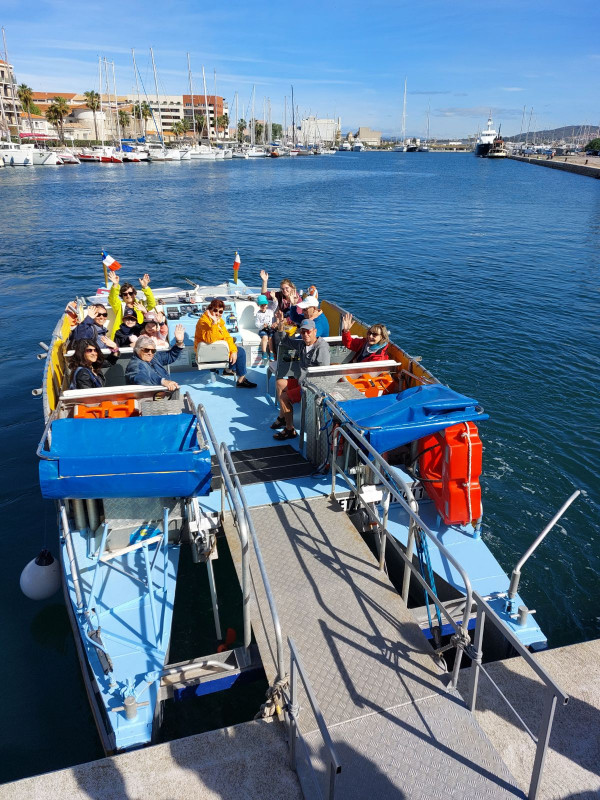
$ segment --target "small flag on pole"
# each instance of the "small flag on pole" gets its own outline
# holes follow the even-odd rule
[[[238,280],[239,268],[241,263],[241,259],[238,252],[236,251],[233,267],[234,279],[234,283],[236,283],[237,285]]]
[[[114,259],[104,251],[102,251],[102,260],[103,264],[107,269],[115,271],[120,270],[122,265]]]

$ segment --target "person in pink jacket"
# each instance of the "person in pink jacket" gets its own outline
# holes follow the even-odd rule
[[[370,361],[380,361],[388,359],[389,334],[387,328],[381,324],[377,324],[373,325],[368,329],[366,337],[352,337],[349,331],[353,323],[353,317],[349,312],[343,315],[342,324],[342,344],[347,348],[353,351],[358,355],[352,360],[357,362]]]

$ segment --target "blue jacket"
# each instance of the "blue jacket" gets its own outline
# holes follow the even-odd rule
[[[160,386],[163,379],[171,380],[170,379],[166,366],[176,361],[184,349],[175,344],[170,350],[157,351],[154,356],[151,362],[145,362],[134,352],[127,366],[125,376],[126,384]]]
[[[72,334],[72,342],[83,339],[88,339],[94,341],[101,348],[105,348],[106,346],[100,339],[101,336],[106,336],[108,332],[107,328],[96,325],[95,321],[87,315],[82,322],[77,325]]]

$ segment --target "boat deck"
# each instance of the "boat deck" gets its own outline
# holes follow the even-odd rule
[[[450,793],[454,797],[509,797],[522,796],[504,763],[458,695],[446,689],[443,678],[428,653],[420,629],[385,575],[378,571],[375,560],[345,513],[328,499],[314,497],[257,508],[251,512],[285,636],[294,639],[343,766],[339,781],[339,797],[356,798],[369,796],[430,798]],[[266,598],[254,563],[252,569],[254,596],[252,615],[253,629],[269,680],[276,678],[275,645]],[[306,698],[301,699],[300,725],[324,792],[328,773],[322,761],[322,740]],[[230,519],[226,519],[226,533],[238,574],[242,566],[239,540]]]

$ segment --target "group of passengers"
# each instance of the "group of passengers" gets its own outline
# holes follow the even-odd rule
[[[120,347],[133,346],[133,355],[126,368],[125,377],[127,384],[161,386],[172,392],[180,386],[169,378],[167,366],[177,360],[184,347],[184,326],[178,323],[174,332],[175,343],[169,347],[166,317],[157,309],[148,273],[139,280],[145,302],[138,301],[136,289],[129,283],[120,284],[119,276],[112,270],[109,274],[112,284],[108,299],[115,316],[111,340],[106,326],[108,315],[105,305],[99,304],[90,307],[85,318],[73,331],[74,354],[71,361],[71,389],[99,388],[105,385],[104,368],[116,362]],[[310,286],[304,300],[290,279],[281,280],[279,291],[268,291],[268,272],[261,270],[262,287],[254,322],[260,337],[262,367],[276,358],[278,349],[285,337],[287,349],[297,351],[300,368],[300,378],[280,378],[275,382],[280,413],[271,426],[276,440],[294,439],[297,435],[293,422],[293,405],[299,402],[308,367],[330,365],[330,350],[325,338],[329,336],[329,324],[320,307],[316,287]],[[194,340],[195,350],[201,342],[209,344],[225,340],[229,351],[229,367],[223,373],[236,375],[236,388],[253,388],[257,385],[247,378],[246,352],[243,347],[238,347],[227,329],[223,316],[226,304],[220,299],[214,297],[197,323]],[[348,313],[342,317],[342,345],[356,353],[355,362],[386,360],[389,341],[388,331],[384,325],[378,324],[370,327],[365,337],[352,337],[350,333],[354,318]],[[111,354],[105,357],[101,348],[108,348]]]

